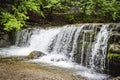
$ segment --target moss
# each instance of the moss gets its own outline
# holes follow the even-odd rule
[[[87,48],[89,44],[89,42],[85,42],[84,46],[86,47],[84,48]]]
[[[91,31],[87,32],[86,33],[86,41],[89,42],[90,42],[90,41],[92,37],[92,43],[94,40],[93,36],[94,37],[95,36],[95,32]]]
[[[27,58],[32,59],[36,59],[41,56],[45,55],[46,54],[40,51],[32,51],[27,57]]]
[[[84,35],[85,33],[85,40],[86,42],[90,42],[90,40],[93,42],[95,38],[94,37],[96,34],[97,33],[91,30],[82,30],[81,34],[82,33]],[[87,28],[89,28],[88,26]],[[86,28],[85,27],[85,29],[86,29]],[[83,36],[82,36],[82,37],[83,37]]]
[[[115,53],[120,54],[120,45],[118,44],[110,44],[108,50],[108,52],[113,53]]]
[[[90,43],[85,41],[84,44],[84,48],[87,49],[87,48],[89,44]],[[83,45],[83,41],[80,41],[79,43],[79,47],[81,47],[81,49]]]
[[[28,56],[29,59],[34,59],[34,52],[31,52]]]
[[[110,38],[109,39],[109,43],[112,43],[110,44],[115,43],[120,43],[120,33],[115,32],[113,33],[109,36]]]
[[[120,54],[112,53],[108,53],[107,58],[107,59],[112,60],[116,59],[120,60]]]
[[[83,43],[81,40],[79,43],[80,48],[81,46],[82,48]]]

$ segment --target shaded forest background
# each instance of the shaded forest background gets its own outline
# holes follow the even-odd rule
[[[0,29],[6,31],[17,30],[22,29],[20,28],[25,27],[28,25],[53,25],[51,26],[60,25],[76,23],[96,23],[102,23],[115,22],[119,22],[120,20],[120,0],[0,0]]]

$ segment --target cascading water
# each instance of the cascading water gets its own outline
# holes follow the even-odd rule
[[[92,50],[90,58],[90,63],[89,61],[90,65],[90,68],[93,70],[99,70],[101,73],[105,68],[105,61],[107,49],[108,38],[108,34],[109,34],[107,30],[108,25],[103,25],[103,26],[100,31],[96,37],[96,39],[92,47]]]
[[[21,30],[17,32],[16,37],[15,45],[20,46],[22,47],[16,47],[16,46],[9,48],[5,49],[5,48],[0,50],[0,54],[15,55],[21,55],[22,52],[24,56],[28,55],[31,51],[37,50],[35,51],[41,51],[48,55],[43,56],[38,59],[32,61],[49,63],[51,64],[64,67],[75,68],[79,70],[77,71],[83,71],[79,73],[81,74],[81,75],[89,78],[91,78],[87,76],[92,73],[89,72],[93,71],[97,71],[102,72],[105,68],[105,60],[106,56],[107,44],[109,32],[107,29],[108,25],[102,25],[99,27],[95,27],[92,25],[87,24],[89,25],[85,26],[87,25],[80,25],[74,26],[76,25],[67,26],[60,28],[42,29],[38,29],[26,30],[28,29]],[[90,68],[89,70],[85,68],[78,67],[78,65],[81,66],[81,65],[86,67]],[[97,28],[101,29],[99,30],[101,31],[96,31]],[[100,79],[105,77],[101,76]],[[95,78],[93,77],[92,77],[93,79]],[[75,64],[78,63],[77,65]]]
[[[73,56],[75,52],[76,53],[78,38],[79,36],[81,31],[82,31],[83,26],[79,27],[71,26],[70,27],[66,27],[62,28],[60,32],[56,35],[52,42],[54,42],[54,45],[52,45],[53,43],[50,44],[50,48],[48,47],[50,49],[51,48],[50,52],[53,53],[61,54],[66,55],[66,56],[71,58],[71,60]]]
[[[20,30],[16,32],[15,41],[15,45],[20,46],[28,46],[29,44],[29,40],[32,34],[32,33],[33,32],[28,29],[22,29],[24,30]]]

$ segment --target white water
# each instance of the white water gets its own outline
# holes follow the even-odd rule
[[[83,65],[83,61],[84,55],[83,57],[84,52],[85,40],[85,33],[83,33],[83,41],[82,39],[83,43],[81,53],[81,65]]]
[[[95,68],[96,64],[94,64],[94,57],[98,55],[95,55],[98,53],[99,49],[102,49],[103,53],[102,51],[102,59],[106,57],[104,56],[106,51],[105,51],[107,47],[107,41],[108,33],[106,27],[107,26],[103,26],[98,34],[94,46],[93,44],[92,53],[90,60],[91,69],[89,69],[78,64],[74,62],[73,57],[74,54],[78,52],[76,52],[78,37],[80,36],[80,32],[81,32],[84,25],[83,25],[79,27],[71,26],[68,27],[66,26],[62,28],[44,29],[40,29],[34,30],[31,36],[29,34],[30,39],[28,41],[29,46],[27,47],[21,47],[13,46],[9,48],[1,48],[0,50],[0,54],[6,56],[27,56],[31,51],[35,50],[44,52],[44,53],[48,55],[38,58],[40,59],[34,59],[30,61],[37,62],[47,63],[51,65],[58,66],[62,67],[75,69],[76,73],[82,76],[88,78],[86,79],[97,80],[95,79],[99,80],[107,78],[107,76],[106,75],[97,73],[93,71],[90,70]],[[22,34],[24,37],[23,41],[19,42],[20,37],[18,35],[16,42],[17,45],[18,43],[23,45],[23,42],[25,42],[25,39],[28,39],[23,35],[25,34]],[[101,69],[104,68],[104,62],[105,61],[100,59],[103,64],[101,64],[102,67],[100,67]],[[83,53],[84,52],[84,45],[82,48],[82,51]],[[81,62],[83,65],[83,57],[82,57],[81,59],[82,62]],[[85,38],[85,34],[83,37],[83,42]],[[102,46],[103,44],[103,47],[102,48],[99,46]],[[83,54],[82,52],[82,56],[84,55]],[[102,38],[102,42],[101,40]]]
[[[77,28],[77,32],[76,30],[74,37],[75,35],[75,39],[73,41],[73,46],[71,47],[73,47],[71,52],[70,55],[71,56],[70,59],[73,60],[73,56],[76,52],[77,54],[76,49],[78,47],[77,43],[78,45],[77,41],[78,43],[78,39],[81,31],[84,26],[83,25],[79,28]]]
[[[43,30],[45,29],[40,30],[37,34],[32,35],[30,40],[30,44],[29,48],[33,50],[42,51],[47,53],[47,49],[49,44],[50,41],[51,43],[52,37],[53,39],[55,35],[58,34],[61,29],[59,28],[57,29],[51,29]]]
[[[98,34],[96,38],[96,41],[95,41],[93,46],[92,49],[90,61],[90,65],[92,70],[100,70],[101,71],[105,69],[105,62],[106,54],[107,50],[106,52],[107,49],[108,35],[109,34],[107,30],[108,25],[103,25],[103,26]],[[103,52],[100,52],[101,51]]]

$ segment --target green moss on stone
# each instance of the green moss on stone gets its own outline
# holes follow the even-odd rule
[[[86,33],[86,40],[88,43],[89,41],[90,43],[91,37],[93,42],[94,40],[94,38],[93,38],[95,34],[95,32],[91,31],[87,32]]]
[[[44,56],[46,54],[40,51],[32,51],[27,57],[30,59],[36,59],[41,56]]]
[[[89,44],[90,43],[85,41],[83,46],[83,42],[81,40],[79,43],[79,47],[83,48],[81,47],[84,46],[87,50],[87,48]]]
[[[114,43],[120,43],[120,33],[115,32],[113,33],[109,36],[110,38],[109,39],[109,43],[113,44]]]
[[[111,60],[116,59],[120,59],[120,54],[112,53],[108,53],[107,58],[107,59]]]
[[[115,53],[120,54],[120,45],[118,44],[110,44],[108,50],[108,52],[113,53]]]

